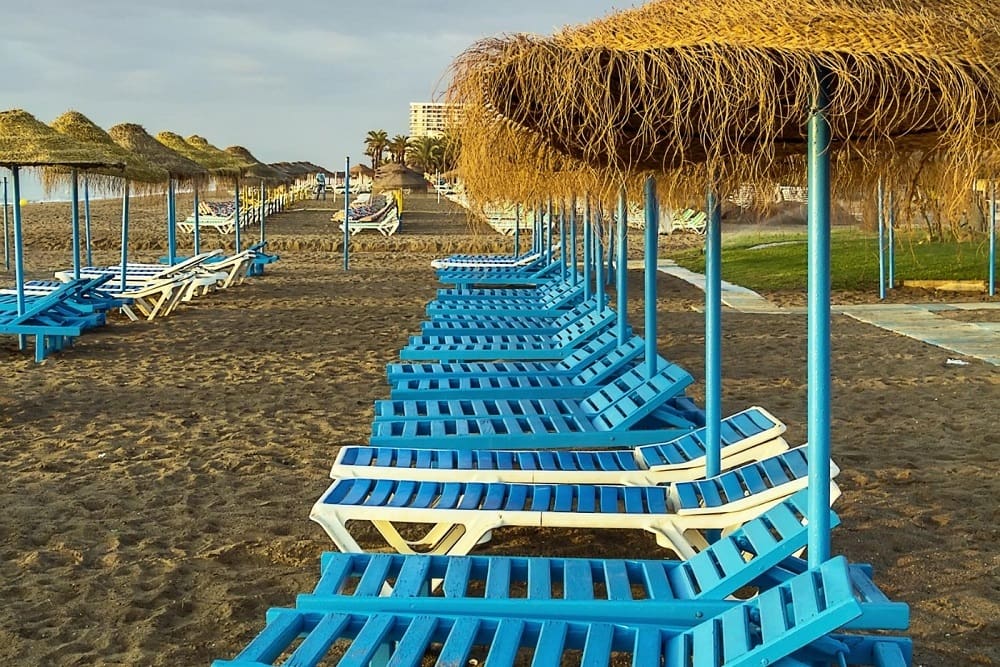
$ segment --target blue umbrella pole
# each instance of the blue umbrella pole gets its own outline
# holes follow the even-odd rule
[[[891,290],[895,287],[895,202],[894,191],[890,190],[888,197],[888,214],[887,237],[888,253],[887,258],[888,262],[887,279],[887,288]]]
[[[121,264],[120,287],[121,291],[125,291],[126,285],[127,264],[128,256],[129,220],[129,196],[130,185],[128,181],[124,181],[123,189],[122,210],[121,245]]]
[[[617,336],[619,345],[624,345],[627,337],[627,261],[623,258],[627,258],[627,206],[626,191],[624,185],[619,192],[617,234],[618,261],[616,276],[616,294],[618,314],[617,327]]]
[[[594,257],[596,269],[595,277],[596,287],[596,296],[600,311],[603,311],[605,307],[606,285],[604,277],[603,229],[602,231],[603,222],[601,208],[597,208],[595,223],[597,228],[593,237],[593,241],[595,246]]]
[[[260,186],[260,242],[262,243],[266,241],[266,190],[264,181],[261,179]]]
[[[91,225],[90,197],[89,192],[89,181],[85,175],[83,184],[84,196],[84,230],[85,258],[87,266],[93,266],[92,244]]]
[[[175,264],[177,255],[176,226],[176,203],[175,182],[172,178],[168,183],[167,206],[167,236],[168,248],[167,258],[169,266]]]
[[[721,205],[714,186],[709,186],[706,203],[708,220],[706,234],[705,335],[706,349],[705,353],[706,401],[706,475],[710,477],[721,473],[722,372],[722,296],[721,255]]]
[[[520,235],[521,213],[521,205],[519,203],[515,205],[515,217],[514,240],[514,254],[515,258],[520,257]]]
[[[238,178],[235,185],[234,206],[235,232],[234,238],[235,250],[236,254],[241,251],[241,234],[242,220],[240,200],[240,189],[241,185]]]
[[[571,282],[573,286],[577,286],[579,279],[579,269],[577,243],[577,204],[576,197],[572,196],[570,207],[571,206],[569,218],[570,224],[570,242],[572,262]]]
[[[10,266],[9,230],[8,211],[8,181],[7,177],[3,177],[2,181],[3,197],[3,229],[4,261],[5,271],[10,271]]]
[[[559,207],[559,227],[560,249],[559,255],[560,261],[560,276],[562,281],[566,283],[567,275],[567,264],[566,260],[567,254],[567,249],[566,244],[567,240],[567,236],[565,212],[565,204],[564,200],[560,200]]]
[[[20,201],[20,190],[19,167],[11,166],[12,176],[13,200],[13,229],[15,264],[16,298],[17,311],[20,316],[25,312],[24,275],[24,255],[22,221]],[[24,337],[20,335],[19,340],[22,350],[25,343]]]
[[[657,343],[656,320],[658,238],[659,221],[658,216],[658,205],[655,180],[650,176],[645,183],[644,195],[645,233],[644,278],[645,282],[644,307],[645,361],[647,378],[651,378],[657,372]]]
[[[826,112],[828,101],[824,82],[820,80],[818,92],[807,127],[808,197],[808,300],[807,370],[808,460],[809,479],[808,490],[808,559],[810,567],[817,567],[830,557],[830,465],[831,447],[830,416],[831,399],[830,360],[830,154],[831,131]]]
[[[585,199],[583,218],[583,270],[584,292],[585,299],[589,299],[593,295],[592,286],[592,256],[593,234],[591,216],[591,209],[588,195]]]
[[[989,225],[989,248],[988,259],[989,263],[988,274],[988,293],[990,297],[995,296],[996,292],[996,246],[997,224],[996,187],[995,180],[991,182],[990,208]]]
[[[349,270],[349,246],[350,230],[349,207],[350,166],[350,159],[348,155],[345,160],[344,197],[344,224],[343,247],[343,268],[345,271]]]
[[[545,261],[548,265],[552,260],[552,236],[553,232],[552,217],[552,201],[550,196],[547,204],[545,218]]]
[[[199,200],[199,195],[198,184],[194,183],[193,200],[193,204],[194,210],[193,215],[194,219],[193,234],[193,249],[194,255],[200,254],[201,250],[200,225]]]
[[[71,171],[71,231],[72,263],[74,279],[80,279],[81,261],[79,248],[80,246],[80,235],[79,196],[79,184],[78,171],[74,167]]]

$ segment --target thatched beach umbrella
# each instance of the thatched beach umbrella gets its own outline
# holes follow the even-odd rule
[[[239,200],[240,179],[244,166],[239,160],[210,144],[202,137],[194,135],[186,139],[175,133],[164,131],[156,135],[157,140],[205,168],[215,180],[233,184],[236,191],[234,215],[236,219],[235,232],[235,241],[237,253],[240,249],[240,222],[241,214]],[[175,206],[168,206],[171,210],[171,229],[175,228],[176,220]],[[199,216],[195,211],[196,237],[200,244]],[[174,253],[170,250],[176,246],[168,242],[168,261],[173,261]],[[175,240],[175,230],[171,235]],[[169,201],[174,200],[171,195]]]
[[[117,188],[123,179],[149,189],[156,184],[166,184],[169,177],[165,170],[150,163],[137,154],[118,145],[105,131],[79,112],[70,110],[64,113],[50,124],[53,129],[82,143],[100,146],[125,165],[124,170],[101,168],[88,169],[85,173],[84,188],[86,262],[92,265],[89,203],[89,189],[92,181],[107,192]],[[75,277],[79,278],[80,256],[78,197],[78,170],[50,166],[43,171],[43,183],[48,187],[69,182],[72,194],[72,204],[73,268]]]
[[[426,188],[427,182],[423,175],[401,164],[395,163],[389,163],[379,168],[375,175],[373,187],[387,190],[394,189]]]
[[[829,227],[831,154],[855,160],[850,181],[874,184],[879,176],[916,177],[900,165],[922,164],[922,160],[898,160],[899,155],[919,155],[938,161],[934,182],[939,196],[955,204],[962,202],[970,184],[989,162],[988,151],[1000,143],[1000,6],[960,0],[915,0],[906,3],[883,0],[792,0],[779,5],[765,0],[745,0],[704,3],[699,0],[660,1],[546,38],[520,36],[483,42],[470,49],[457,64],[452,100],[466,104],[469,111],[461,131],[463,150],[505,131],[521,156],[563,154],[617,174],[648,170],[674,172],[695,167],[703,169],[714,194],[786,169],[808,165],[809,197],[809,426],[810,491],[809,560],[813,567],[829,556],[830,386],[829,349]],[[711,472],[718,469],[718,395],[707,400]],[[709,281],[718,281],[718,206],[710,201]],[[722,375],[714,352],[708,387],[717,393]],[[718,335],[717,326],[709,326],[707,334]],[[806,150],[807,162],[794,158]]]
[[[23,110],[0,111],[0,165],[11,170],[13,187],[15,271],[18,315],[25,313],[25,299],[23,281],[23,241],[21,225],[20,192],[19,170],[23,167],[61,166],[81,169],[103,167],[123,168],[123,164],[118,158],[96,145],[81,143],[55,131]]]
[[[199,184],[207,179],[208,173],[203,167],[168,148],[149,135],[142,126],[135,124],[119,124],[109,129],[108,134],[117,144],[139,155],[151,163],[167,171],[169,176],[168,185],[168,193],[175,182],[192,184],[196,191]],[[128,240],[128,188],[126,188],[122,235],[122,290],[124,287]],[[171,232],[168,224],[168,239]]]
[[[260,242],[266,241],[266,208],[267,204],[266,191],[266,184],[287,184],[293,180],[288,174],[272,167],[260,161],[247,149],[241,146],[231,146],[226,148],[225,152],[231,155],[246,165],[244,172],[244,178],[259,180],[260,190],[260,207],[259,211],[260,227]]]

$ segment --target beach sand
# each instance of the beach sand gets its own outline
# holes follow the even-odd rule
[[[367,442],[375,399],[389,397],[383,370],[418,327],[437,286],[429,259],[458,250],[509,252],[512,241],[468,225],[464,215],[426,197],[409,199],[402,232],[389,241],[371,233],[357,237],[350,273],[342,271],[339,234],[327,220],[336,202],[303,202],[270,221],[271,248],[283,256],[264,277],[182,308],[163,321],[132,323],[122,318],[38,366],[8,338],[0,338],[0,468],[4,481],[0,501],[0,665],[207,665],[212,658],[233,657],[263,626],[267,608],[290,605],[317,580],[319,554],[333,545],[307,514],[328,483],[328,469],[341,445]],[[967,366],[945,365],[949,352],[839,316],[833,319],[833,447],[844,495],[835,506],[844,521],[834,534],[834,550],[875,566],[876,580],[891,597],[911,604],[916,666],[1000,665],[1000,436],[995,424],[1000,397],[1000,369],[972,359]],[[797,315],[751,315],[725,312],[724,405],[726,413],[761,404],[787,423],[793,444],[806,437],[805,318]],[[691,395],[703,400],[703,294],[687,284],[661,275],[658,329],[660,351],[696,376]],[[484,552],[661,557],[652,537],[619,532],[499,530]],[[29,276],[44,276],[69,265],[67,205],[30,205],[25,214]],[[161,200],[134,201],[132,258],[150,260],[165,250]],[[117,202],[94,202],[95,262],[117,261],[119,216]],[[641,333],[641,275],[633,272],[630,283],[630,322]],[[213,231],[205,231],[205,249],[220,246]],[[664,239],[664,257],[672,246],[697,240]]]

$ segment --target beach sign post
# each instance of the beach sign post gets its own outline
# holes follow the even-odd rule
[[[10,265],[9,239],[8,216],[8,180],[5,175],[2,180],[3,196],[3,229],[4,259],[5,271],[10,271]]]
[[[343,254],[343,267],[345,271],[349,270],[349,247],[350,227],[349,204],[350,172],[350,156],[345,157],[344,196],[344,215]]]
[[[616,276],[616,296],[618,312],[617,329],[617,339],[619,345],[625,345],[627,338],[627,262],[622,258],[627,258],[627,195],[624,185],[620,190],[618,199],[617,246],[618,262]]]
[[[706,202],[707,211],[705,289],[705,377],[706,389],[705,401],[706,423],[706,477],[713,477],[721,473],[722,374],[722,337],[721,214],[721,204],[716,187],[710,185],[707,191]]]

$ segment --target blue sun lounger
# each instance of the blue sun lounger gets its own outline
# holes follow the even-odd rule
[[[507,448],[628,446],[658,442],[676,437],[703,425],[700,415],[692,415],[687,406],[678,405],[672,410],[669,402],[682,396],[683,390],[694,380],[687,372],[670,363],[648,379],[643,369],[633,368],[581,401],[554,399],[523,399],[415,401],[405,400],[376,401],[371,445],[391,444],[422,448]],[[654,411],[666,407],[669,413],[651,418]]]
[[[40,296],[26,300],[24,312],[18,315],[15,301],[13,307],[0,308],[0,334],[15,335],[19,337],[19,344],[23,349],[26,336],[33,336],[35,340],[35,361],[40,363],[52,352],[60,350],[72,343],[72,339],[81,335],[87,329],[96,326],[98,322],[103,323],[103,314],[83,314],[67,306],[67,300],[80,285],[76,280],[58,288],[46,296]]]
[[[581,345],[616,326],[617,317],[613,310],[606,309],[599,312],[592,312],[554,334],[548,335],[501,334],[497,335],[411,336],[408,345],[400,351],[400,359],[405,360],[466,361],[558,360],[566,357]]]
[[[632,337],[623,345],[583,366],[575,375],[549,374],[542,372],[482,375],[470,373],[457,373],[446,377],[418,376],[392,383],[390,398],[398,400],[435,400],[487,398],[494,399],[583,399],[633,367],[644,350],[644,341],[638,337]],[[659,362],[661,366],[666,366],[668,362],[660,357]]]
[[[553,279],[552,281],[532,287],[496,288],[467,288],[463,289],[447,288],[439,288],[436,292],[436,300],[440,302],[453,301],[470,302],[511,298],[529,300],[539,300],[573,290],[582,285],[578,282],[575,286],[571,282],[560,279]]]
[[[333,479],[351,478],[485,482],[650,485],[704,478],[706,454],[705,431],[703,427],[672,440],[630,449],[580,450],[538,449],[534,450],[444,449],[421,449],[399,446],[342,446],[329,474]],[[784,439],[785,425],[761,407],[752,407],[725,418],[721,424],[721,452],[722,470],[773,455],[789,448]]]
[[[426,313],[430,316],[437,318],[450,315],[459,315],[467,317],[469,313],[480,313],[496,316],[531,317],[558,316],[564,311],[583,301],[585,292],[581,283],[577,286],[553,292],[540,298],[511,296],[464,300],[451,299],[431,301],[426,307]],[[607,295],[603,305],[607,305]]]
[[[582,372],[597,359],[618,353],[628,353],[631,345],[644,346],[643,340],[633,337],[623,346],[619,347],[616,331],[607,331],[573,350],[571,354],[558,361],[469,362],[463,363],[393,363],[387,365],[387,377],[390,385],[412,379],[465,377],[503,377],[521,375],[575,376]]]
[[[421,336],[511,335],[554,335],[564,328],[600,311],[596,300],[590,300],[579,304],[557,316],[532,317],[498,316],[482,311],[474,311],[459,315],[432,316],[432,320],[421,322]]]
[[[332,598],[321,612],[276,608],[268,612],[268,627],[233,661],[215,661],[212,667],[267,667],[290,650],[305,636],[283,664],[307,667],[322,665],[418,665],[425,655],[435,656],[438,665],[466,665],[474,657],[493,667],[512,666],[529,657],[534,665],[560,665],[566,658],[585,665],[631,664],[637,667],[757,667],[761,665],[806,665],[781,660],[823,639],[863,613],[851,590],[846,560],[838,557],[685,630],[654,619],[631,624],[615,618],[613,602],[605,613],[598,604],[589,613],[537,619],[490,615],[490,600],[482,600],[475,612],[451,613],[442,599],[413,612],[404,608],[409,599],[396,599],[399,609],[367,613],[351,606],[355,597]],[[346,652],[334,664],[327,657],[339,640],[347,640]]]
[[[563,265],[557,261],[540,268],[535,267],[511,269],[498,269],[475,271],[439,271],[437,276],[440,282],[462,288],[478,285],[517,285],[536,286],[552,280],[561,270]]]

